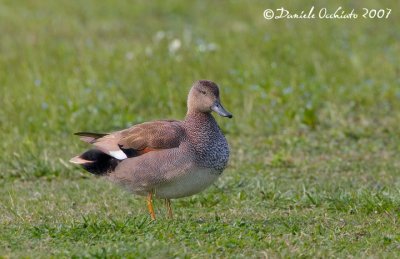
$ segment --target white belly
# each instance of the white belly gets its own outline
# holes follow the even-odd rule
[[[159,198],[178,198],[193,195],[197,193],[202,191],[212,184],[218,178],[220,174],[211,169],[199,169],[182,175],[178,177],[171,182],[162,184],[155,189],[155,196]]]

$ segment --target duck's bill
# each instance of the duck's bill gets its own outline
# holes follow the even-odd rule
[[[225,109],[220,103],[219,101],[216,101],[212,107],[210,108],[221,116],[231,118],[233,117],[233,115],[227,111]]]

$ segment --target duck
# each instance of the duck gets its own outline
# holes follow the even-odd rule
[[[217,84],[209,80],[198,80],[192,86],[187,97],[187,112],[184,120],[156,120],[134,125],[129,128],[113,132],[107,133],[79,132],[75,133],[83,141],[92,145],[90,149],[77,156],[73,157],[70,162],[78,165],[90,173],[104,178],[123,187],[133,194],[145,196],[149,213],[152,220],[156,219],[153,204],[153,198],[164,199],[169,219],[173,217],[171,199],[187,197],[203,191],[217,180],[227,166],[230,152],[228,142],[212,114],[214,112],[223,117],[231,118],[234,116],[224,108],[221,102],[219,88]]]

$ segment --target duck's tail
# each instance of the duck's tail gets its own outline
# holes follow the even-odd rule
[[[84,132],[77,132],[73,134],[79,136],[82,141],[92,144],[98,139],[108,135],[107,133],[102,133]]]
[[[91,149],[78,156],[74,157],[69,161],[72,163],[81,165],[84,169],[93,174],[98,175],[104,175],[113,171],[120,161],[113,157],[108,155],[97,149]]]

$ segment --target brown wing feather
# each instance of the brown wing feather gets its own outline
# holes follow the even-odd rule
[[[182,126],[181,122],[170,120],[162,120],[158,121],[148,122],[133,126],[125,130],[114,132],[107,134],[103,134],[84,132],[75,133],[84,141],[94,145],[99,150],[111,156],[121,160],[132,156],[136,156],[161,149],[165,149],[178,147],[185,136],[185,131]]]
[[[118,132],[120,138],[119,139],[118,143],[122,148],[127,149],[133,149],[139,151],[145,151],[140,153],[146,153],[154,150],[161,149],[166,149],[171,148],[178,147],[185,135],[185,132],[180,122],[171,120],[160,120],[158,121],[147,122],[140,124],[136,125],[128,129]]]

